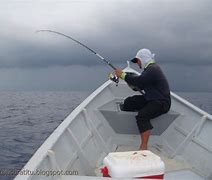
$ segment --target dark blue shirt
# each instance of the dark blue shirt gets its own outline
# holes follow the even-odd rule
[[[159,101],[168,103],[169,105],[171,104],[170,91],[168,82],[160,67],[155,63],[153,64],[151,64],[146,67],[140,76],[135,76],[128,74],[125,77],[125,81],[129,84],[133,86],[137,87],[141,90],[144,90],[145,92],[144,96],[147,101],[155,100],[159,100]]]

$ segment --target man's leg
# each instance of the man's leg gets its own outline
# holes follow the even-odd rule
[[[145,150],[148,149],[148,141],[151,134],[151,130],[153,127],[150,121],[150,119],[152,119],[162,114],[163,114],[162,105],[156,101],[150,101],[152,102],[148,102],[146,106],[141,109],[136,117],[137,121],[138,128],[140,132],[141,136],[141,143],[140,148],[141,150]]]
[[[151,130],[148,130],[142,133],[141,134],[141,141],[140,150],[147,150],[148,141],[151,134]]]
[[[146,101],[143,95],[136,95],[129,97],[124,100],[123,109],[123,111],[138,111],[145,106],[147,102]]]

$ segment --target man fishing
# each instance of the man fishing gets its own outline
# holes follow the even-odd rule
[[[123,109],[125,111],[138,111],[138,115],[136,116],[138,128],[140,132],[141,136],[141,144],[140,149],[143,150],[147,149],[148,140],[151,133],[152,126],[150,120],[160,115],[169,111],[171,103],[170,92],[168,83],[163,73],[160,68],[156,63],[154,59],[154,54],[152,54],[150,50],[146,49],[142,49],[138,51],[135,58],[131,61],[138,64],[140,68],[143,68],[144,70],[140,76],[135,76],[131,74],[123,72],[121,69],[118,69],[106,59],[86,45],[77,40],[72,37],[57,31],[50,30],[46,29],[47,30],[39,30],[35,32],[46,32],[53,33],[58,35],[63,36],[73,41],[82,46],[94,54],[114,70],[116,75],[127,82],[131,87],[134,86],[133,90],[134,89],[144,90],[146,94],[142,95],[138,95],[130,97],[124,100]],[[112,80],[118,83],[118,79],[114,79]]]
[[[116,75],[127,82],[131,86],[133,86],[140,90],[144,90],[145,93],[141,95],[136,95],[129,97],[124,100],[123,109],[125,111],[139,111],[136,117],[137,123],[141,138],[141,142],[140,149],[143,150],[147,150],[148,146],[148,141],[151,134],[151,130],[153,127],[150,120],[163,114],[168,112],[170,108],[171,104],[170,91],[167,79],[166,78],[158,64],[154,61],[154,56],[149,49],[140,49],[137,53],[134,59],[130,60],[134,63],[137,63],[139,67],[143,69],[143,71],[140,76],[135,76],[131,74],[123,72],[121,69],[116,69],[115,72]]]

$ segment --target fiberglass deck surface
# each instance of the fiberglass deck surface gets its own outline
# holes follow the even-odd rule
[[[161,157],[161,158],[164,162],[166,167],[166,172],[175,171],[186,169],[190,169],[189,165],[182,159],[178,158],[172,159],[165,155],[166,154],[162,152],[158,146],[149,146],[149,150]],[[124,146],[118,146],[118,147],[117,151],[121,152],[122,151],[129,151],[138,150],[138,147]]]
[[[153,141],[150,145],[149,148],[149,150],[161,157],[162,160],[164,161],[166,169],[165,170],[165,179],[170,180],[180,180],[178,179],[185,180],[190,180],[188,179],[197,180],[201,180],[205,179],[201,177],[200,176],[193,172],[191,167],[187,162],[179,156],[174,157],[176,158],[169,158],[169,156],[167,155],[159,144]],[[135,151],[139,150],[139,147],[138,146],[120,145],[116,147],[116,152],[131,151]],[[101,171],[100,173],[100,168],[104,166],[103,165],[102,163],[100,166],[96,168],[95,172],[97,176],[102,176]]]

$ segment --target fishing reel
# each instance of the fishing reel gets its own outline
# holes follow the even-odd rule
[[[108,74],[108,78],[112,81],[116,83],[116,86],[118,86],[119,81],[119,77],[118,77],[114,74],[111,72]]]
[[[108,74],[109,79],[117,84],[115,85],[118,86],[119,81],[119,77],[118,77],[114,74],[112,72]],[[139,88],[128,83],[126,84],[134,91],[140,91],[143,95],[143,93]],[[136,77],[139,76],[135,73],[131,72],[126,72],[126,74]]]

